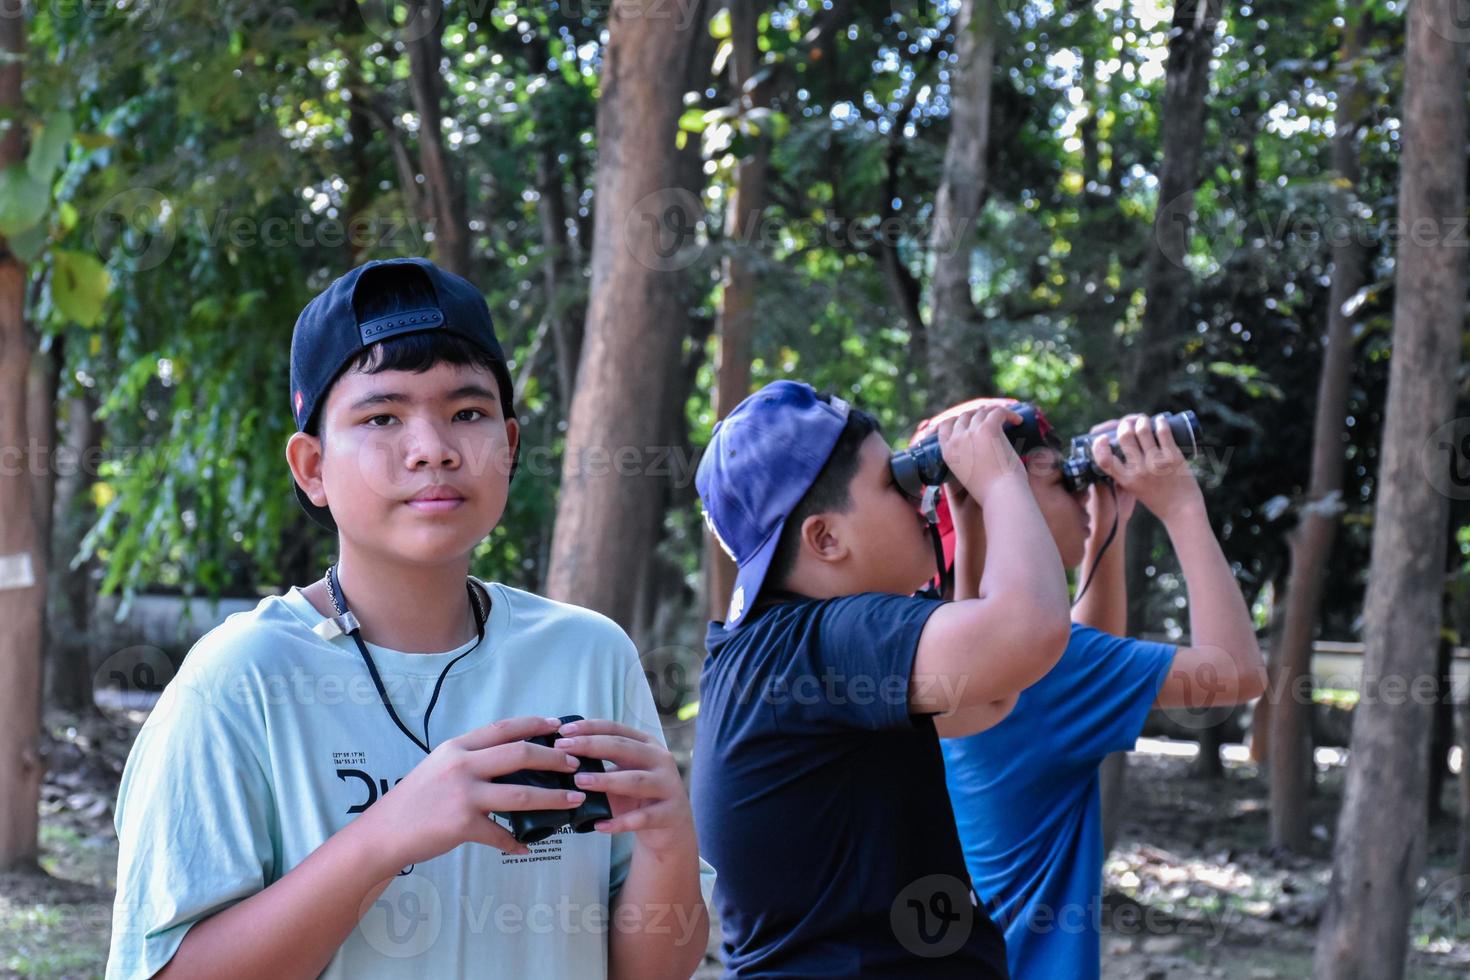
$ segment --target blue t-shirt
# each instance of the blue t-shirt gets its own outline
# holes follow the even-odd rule
[[[973,896],[945,788],[943,762],[932,718],[908,713],[909,679],[924,623],[941,602],[886,594],[864,594],[827,600],[793,597],[756,612],[734,631],[710,624],[690,787],[702,853],[718,873],[714,899],[721,917],[726,977],[1005,978],[1003,937]]]
[[[970,874],[977,890],[1004,929],[1011,974],[1025,980],[1097,980],[1100,973],[1100,922],[1102,847],[1099,766],[1109,753],[1132,748],[1173,662],[1175,646],[1118,637],[1074,623],[1068,645],[1059,663],[1042,679],[1022,692],[1013,711],[999,725],[974,735],[942,742],[951,798]]]

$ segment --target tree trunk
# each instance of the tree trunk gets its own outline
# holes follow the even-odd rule
[[[1426,818],[1432,823],[1443,818],[1445,814],[1442,803],[1444,783],[1451,774],[1448,767],[1448,755],[1454,743],[1454,688],[1451,673],[1453,642],[1448,634],[1441,633],[1438,645],[1434,677],[1436,684],[1432,701],[1433,706],[1428,761],[1428,784],[1426,804]]]
[[[1465,883],[1463,893],[1470,893],[1470,695],[1458,701],[1457,713],[1459,721],[1460,770],[1458,778],[1460,823],[1457,850],[1456,873]]]
[[[1366,249],[1359,235],[1340,235],[1333,245],[1333,277],[1330,288],[1328,328],[1317,395],[1310,482],[1298,527],[1291,537],[1291,565],[1285,616],[1273,662],[1271,732],[1268,745],[1273,754],[1270,776],[1270,824],[1272,845],[1302,852],[1310,842],[1308,791],[1314,773],[1311,738],[1311,646],[1328,562],[1342,512],[1343,435],[1353,355],[1353,330],[1358,318],[1346,307],[1365,283]],[[1357,78],[1365,25],[1360,14],[1348,16],[1340,47],[1332,163],[1339,184],[1333,200],[1334,217],[1342,228],[1354,228],[1356,192],[1360,171],[1357,143],[1358,126],[1362,115]]]
[[[546,299],[546,316],[555,351],[558,399],[563,417],[567,414],[572,400],[581,355],[585,308],[573,298],[577,295],[579,271],[572,260],[567,223],[567,211],[564,184],[555,146],[550,139],[539,141],[536,171],[538,207],[545,253],[543,260],[543,283]]]
[[[1173,14],[1160,133],[1161,153],[1158,206],[1145,267],[1145,308],[1123,397],[1125,411],[1157,411],[1172,369],[1172,344],[1179,333],[1190,290],[1190,277],[1182,262],[1203,142],[1210,50],[1224,0],[1178,0]],[[1129,600],[1129,632],[1135,636],[1142,628],[1151,585],[1144,571],[1149,562],[1159,523],[1148,513],[1140,511],[1130,523],[1127,533],[1126,571]],[[1126,757],[1120,753],[1109,758],[1103,766],[1105,846],[1111,846],[1124,800]]]
[[[1278,570],[1272,575],[1273,597],[1267,628],[1268,639],[1263,649],[1268,665],[1269,676],[1275,676],[1279,655],[1281,630],[1284,626],[1286,594],[1286,570],[1278,565]],[[1257,700],[1252,713],[1249,736],[1251,761],[1260,766],[1262,775],[1268,777],[1269,763],[1269,745],[1273,698],[1268,695]]]
[[[1315,980],[1394,980],[1404,975],[1409,919],[1426,845],[1425,797],[1430,704],[1373,690],[1373,677],[1411,684],[1432,671],[1442,616],[1442,580],[1448,501],[1426,477],[1421,459],[1425,437],[1453,417],[1464,318],[1465,250],[1454,237],[1465,216],[1466,68],[1462,45],[1455,41],[1450,9],[1440,4],[1414,3],[1407,13],[1399,220],[1411,232],[1400,239],[1396,264],[1393,343],[1365,615],[1364,694],[1354,713],[1351,759],[1334,851],[1334,865],[1314,959]]]
[[[53,642],[49,647],[47,666],[48,703],[57,707],[83,712],[93,706],[92,621],[93,572],[95,559],[90,559],[74,570],[70,566],[95,515],[90,496],[97,477],[101,427],[95,419],[96,400],[88,395],[70,399],[66,404],[65,443],[69,458],[79,461],[74,470],[58,474],[54,512],[55,528],[51,585],[56,599],[49,610]]]
[[[1147,615],[1150,583],[1145,570],[1153,561],[1154,531],[1161,525],[1146,509],[1138,508],[1126,529],[1125,573],[1128,584],[1127,634],[1136,637],[1152,628]],[[1101,818],[1105,855],[1114,847],[1126,800],[1128,752],[1116,752],[1106,758],[1101,767]]]
[[[425,0],[428,5],[422,16],[413,18],[416,35],[427,20],[431,25],[419,36],[411,36],[403,40],[409,56],[411,90],[419,122],[418,138],[421,170],[424,176],[433,223],[435,261],[445,269],[461,276],[467,276],[470,262],[470,244],[466,219],[464,188],[450,161],[443,142],[442,76],[444,13],[442,0]]]
[[[1203,147],[1211,49],[1224,0],[1177,0],[1173,14],[1160,130],[1161,160],[1158,174],[1159,194],[1153,234],[1149,244],[1145,273],[1145,306],[1133,356],[1132,373],[1124,389],[1128,411],[1161,411],[1174,366],[1174,347],[1183,327],[1192,280],[1183,262],[1189,238],[1193,202]]]
[[[6,625],[0,632],[0,872],[37,866],[39,797],[44,764],[41,748],[41,650],[43,642],[46,570],[32,502],[32,479],[26,465],[0,467],[0,621]],[[24,319],[26,271],[6,243],[0,239],[0,448],[24,454],[31,437],[27,419],[27,384],[33,341]],[[0,141],[0,168],[24,162],[22,79],[27,16],[0,17],[0,108],[10,121]]]
[[[31,443],[28,470],[31,477],[31,503],[36,543],[44,567],[49,571],[53,566],[53,507],[56,491],[57,432],[56,427],[56,393],[58,389],[61,354],[58,343],[54,343],[45,354],[38,351],[33,355],[28,371],[26,425]],[[41,636],[40,656],[43,672],[54,648],[50,631],[45,628],[45,609],[43,605],[43,626]]]
[[[643,553],[658,535],[667,457],[656,444],[666,430],[661,421],[672,406],[683,344],[691,326],[685,269],[693,262],[701,175],[697,154],[676,151],[675,140],[684,91],[697,72],[707,71],[707,0],[701,0],[693,18],[648,18],[638,0],[618,0],[611,9],[597,124],[598,165],[591,284],[582,362],[571,409],[547,590],[552,597],[594,608],[627,627],[631,623]]]
[[[373,119],[363,103],[362,95],[366,89],[362,68],[366,59],[360,44],[347,49],[346,55],[346,82],[348,121],[348,185],[343,214],[344,237],[343,248],[346,268],[352,268],[361,263],[365,236],[358,230],[376,193],[369,158],[369,147],[373,132]],[[357,0],[339,0],[338,11],[342,42],[356,34],[362,19]]]
[[[765,135],[756,141],[752,153],[737,164],[736,183],[727,212],[727,239],[731,248],[724,261],[724,284],[718,326],[719,344],[715,399],[716,419],[724,419],[749,392],[757,290],[756,276],[751,259],[759,247],[761,223],[765,202],[770,143]],[[757,21],[767,5],[766,0],[733,0],[728,4],[731,20],[731,83],[743,111],[765,106],[768,94],[764,85],[751,86],[760,62]],[[709,618],[723,621],[736,577],[736,566],[709,532],[705,536]]]
[[[956,61],[950,67],[950,127],[929,241],[933,262],[931,312],[927,341],[931,407],[937,411],[962,400],[992,393],[993,379],[990,347],[971,290],[972,244],[987,182],[987,156],[995,48],[996,11],[993,0],[962,0],[954,25]]]

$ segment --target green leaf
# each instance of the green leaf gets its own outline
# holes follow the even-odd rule
[[[47,185],[32,178],[25,167],[19,164],[12,164],[0,173],[0,234],[9,237],[20,233],[40,222],[45,215],[49,202],[49,189]]]
[[[53,273],[51,281],[52,300],[63,315],[85,327],[94,327],[101,320],[104,304],[111,284],[109,272],[96,256],[83,252],[58,249],[53,252]]]
[[[730,12],[728,8],[722,8],[710,19],[709,30],[711,37],[718,39],[726,39],[731,37],[732,31]]]
[[[678,128],[686,132],[700,133],[706,128],[707,120],[705,110],[696,108],[687,110],[679,117]]]
[[[73,136],[73,126],[69,113],[58,111],[48,114],[39,134],[34,137],[27,160],[27,169],[31,178],[42,183],[49,183],[58,167],[64,162],[66,149]]]
[[[7,242],[12,253],[25,265],[35,261],[43,251],[49,239],[49,230],[44,222],[40,222],[21,232],[8,237]]]

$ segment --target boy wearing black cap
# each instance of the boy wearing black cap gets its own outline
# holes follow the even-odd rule
[[[687,977],[703,956],[707,932],[700,865],[688,806],[632,642],[605,617],[467,575],[471,553],[502,517],[519,441],[509,374],[483,298],[471,284],[420,259],[368,263],[336,281],[302,311],[292,338],[291,405],[298,429],[285,450],[299,500],[313,518],[338,534],[339,557],[323,580],[230,617],[196,644],[138,735],[124,772],[116,814],[120,851],[109,977],[454,977]],[[496,818],[539,819],[552,836],[526,847]],[[589,796],[610,805],[591,833],[572,833],[562,820],[581,822]],[[543,780],[533,787],[500,781],[527,769]],[[579,757],[607,762],[604,774],[580,771]]]
[[[946,792],[938,736],[976,732],[1002,719],[1019,691],[1045,674],[1061,654],[1068,635],[1066,583],[1058,554],[1002,425],[1020,418],[1006,409],[985,409],[945,423],[938,432],[960,524],[983,517],[990,548],[979,598],[948,603],[911,596],[935,574],[934,554],[926,525],[892,477],[889,449],[871,417],[802,384],[780,380],[749,397],[717,426],[696,477],[708,524],[739,566],[727,620],[709,625],[691,784],[702,850],[721,874],[716,890],[728,977],[1006,977],[1003,940],[971,889]]]

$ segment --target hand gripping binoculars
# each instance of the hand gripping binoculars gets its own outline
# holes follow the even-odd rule
[[[593,832],[596,822],[612,818],[612,812],[605,793],[582,790],[574,784],[574,773],[553,772],[547,770],[525,769],[493,779],[498,783],[571,791],[586,792],[586,799],[574,810],[533,810],[496,813],[510,824],[511,835],[520,843],[529,845],[549,838],[568,825],[577,834]],[[606,770],[602,760],[578,756],[581,772],[602,773]],[[553,733],[525,740],[550,748],[558,736]],[[584,719],[576,714],[559,717],[563,725]]]
[[[943,458],[937,433],[892,456],[890,463],[895,481],[905,493],[916,499],[922,497],[926,487],[939,486],[949,477],[949,469]],[[1114,428],[1072,437],[1070,451],[1061,462],[1063,484],[1069,493],[1076,493],[1108,478],[1093,459],[1092,442],[1101,436],[1107,438],[1110,447],[1120,459],[1123,455]],[[1021,423],[1007,423],[1002,429],[1020,454],[1046,445],[1055,445],[1055,440],[1046,438],[1043,419],[1036,407],[1028,403],[1017,403],[1010,408],[1023,418]],[[1200,423],[1193,410],[1180,413],[1164,413],[1161,417],[1165,419],[1183,455],[1190,459],[1197,455],[1202,434]]]

